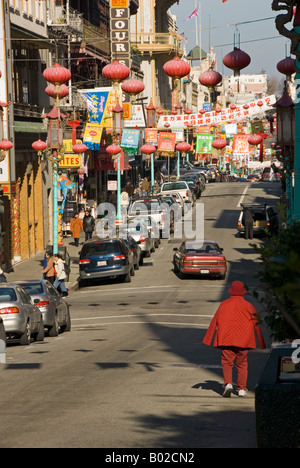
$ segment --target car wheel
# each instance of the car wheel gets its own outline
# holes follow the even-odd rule
[[[131,282],[131,278],[130,271],[126,274],[128,275],[125,275],[123,280],[125,284],[126,283],[130,283]]]
[[[59,332],[59,328],[58,321],[57,313],[55,313],[54,322],[52,326],[48,330],[48,336],[50,337],[54,337],[58,336]]]
[[[174,262],[173,261],[174,267],[174,272],[176,273],[180,272],[179,271],[177,264]]]
[[[137,262],[134,266],[135,271],[136,270],[139,270],[139,262]]]
[[[23,346],[30,345],[31,339],[31,332],[30,323],[29,320],[26,324],[25,332],[24,333],[20,338],[20,344]]]
[[[143,254],[141,254],[139,262],[139,266],[143,266],[144,258]]]
[[[130,276],[135,276],[135,270],[133,265],[130,271]]]
[[[34,341],[41,342],[43,342],[44,341],[45,333],[44,325],[42,317],[41,318],[41,319],[38,331],[37,333],[33,334],[33,337]]]
[[[66,332],[70,332],[71,330],[71,318],[69,308],[67,312],[66,323],[60,327],[60,329],[62,333]]]

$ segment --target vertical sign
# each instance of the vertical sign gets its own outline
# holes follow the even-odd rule
[[[112,60],[117,60],[131,69],[131,56],[130,33],[130,15],[129,0],[110,0],[110,9],[111,43],[111,50]],[[123,98],[123,102],[130,102],[130,97],[126,94]]]

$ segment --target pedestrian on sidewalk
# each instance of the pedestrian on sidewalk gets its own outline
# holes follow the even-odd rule
[[[85,241],[87,241],[91,239],[94,231],[95,225],[95,218],[91,215],[91,211],[88,209],[86,209],[84,218],[83,219],[83,227],[85,234]]]
[[[254,306],[243,297],[247,292],[243,283],[239,281],[233,282],[229,291],[232,297],[222,302],[213,319],[204,338],[203,343],[206,345],[210,345],[215,334],[214,347],[222,349],[222,363],[224,379],[224,397],[230,397],[233,391],[233,382],[232,378],[234,362],[236,361],[238,376],[237,387],[238,385],[238,395],[242,397],[246,396],[247,391],[248,369],[248,351],[256,348],[255,332],[261,349],[266,349],[265,343],[257,317],[258,313]]]
[[[43,273],[45,279],[51,283],[53,285],[54,282],[56,278],[55,273],[55,263],[54,259],[52,255],[52,251],[48,250],[45,254],[47,264],[42,273]]]
[[[70,229],[72,233],[74,239],[75,245],[77,248],[79,246],[79,242],[80,234],[81,231],[84,232],[83,223],[81,219],[80,220],[79,215],[78,213],[74,213],[74,217],[71,220],[70,225]]]
[[[0,283],[6,283],[7,281],[7,279],[1,267],[0,270]]]
[[[54,254],[56,276],[56,278],[53,285],[57,290],[59,290],[62,296],[68,296],[68,291],[65,284],[65,280],[67,276],[65,269],[65,263],[62,259],[61,255],[59,254]]]

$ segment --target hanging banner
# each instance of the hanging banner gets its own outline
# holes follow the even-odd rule
[[[210,134],[199,134],[197,135],[196,148],[196,153],[199,153],[212,154],[213,150],[212,143],[214,140],[214,135]]]
[[[230,109],[222,109],[221,112],[212,111],[202,115],[201,113],[188,115],[164,116],[160,117],[157,127],[163,129],[166,123],[169,123],[171,129],[180,127],[185,128],[187,124],[191,124],[195,127],[205,125],[214,125],[220,123],[227,123],[238,122],[261,115],[265,112],[272,109],[272,105],[276,103],[276,99],[275,94],[255,101],[249,102],[247,106],[242,105],[235,108],[234,110]]]
[[[140,130],[126,129],[124,129],[122,135],[122,139],[121,146],[124,151],[131,154],[136,154],[139,144]]]
[[[235,155],[248,155],[250,152],[250,144],[248,143],[248,139],[250,135],[234,135],[233,138],[233,146],[232,153]]]
[[[165,132],[161,132],[159,133],[158,144],[158,151],[170,153],[175,151],[176,139],[176,133]]]
[[[153,144],[151,145],[157,146],[158,144],[158,130],[156,129],[151,128],[147,128],[145,131],[145,139],[146,143]]]
[[[79,90],[80,93],[87,106],[89,114],[89,118],[91,123],[96,123],[101,125],[103,120],[111,88],[96,88],[93,90]]]
[[[146,126],[143,108],[141,105],[136,105],[132,104],[131,107],[131,117],[127,120],[124,121],[124,127],[127,128],[134,128],[138,127],[141,128],[145,128]],[[124,107],[125,103],[124,105],[123,103],[123,109]]]
[[[85,128],[84,139],[83,137],[83,142],[89,149],[94,150],[98,150],[100,149],[100,145],[102,134],[103,129],[101,125],[93,123],[87,123]]]

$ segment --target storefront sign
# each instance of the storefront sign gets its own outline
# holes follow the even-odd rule
[[[158,131],[159,130],[150,128],[145,130],[145,140],[146,142],[156,146],[158,145]]]
[[[74,154],[65,154],[65,156],[63,160],[59,163],[59,167],[68,168],[76,168],[81,167],[81,165],[82,159],[80,155],[77,155],[73,153]]]
[[[248,143],[248,139],[250,135],[234,135],[233,138],[233,155],[248,155],[250,152],[250,144]]]
[[[129,149],[136,150],[131,152],[136,152],[136,151],[138,147],[139,143],[140,130],[135,130],[125,129],[123,130],[121,146],[125,151],[129,153]]]

